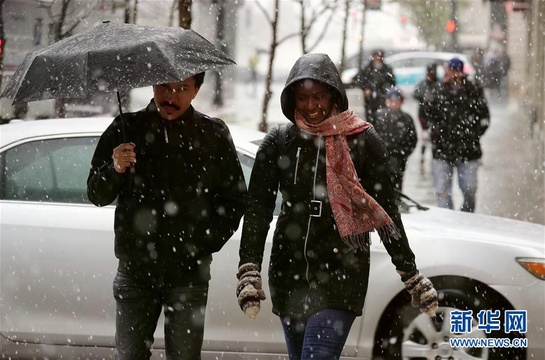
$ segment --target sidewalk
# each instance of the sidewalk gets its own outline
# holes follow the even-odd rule
[[[482,140],[483,156],[479,176],[479,185],[477,195],[477,213],[511,218],[526,221],[545,224],[545,177],[538,164],[538,159],[522,103],[514,96],[503,102],[494,101],[490,102],[491,118],[491,125]],[[238,84],[230,89],[229,99],[225,100],[226,106],[217,109],[213,109],[208,98],[200,93],[195,102],[196,107],[212,116],[216,116],[231,124],[257,129],[261,116],[263,97],[263,89],[258,87],[256,92],[249,84]],[[423,169],[420,165],[420,142],[408,161],[403,192],[418,202],[427,205],[435,205],[430,169],[431,161],[431,149],[427,149]],[[268,119],[269,127],[287,121],[281,111],[279,99],[283,84],[274,83],[273,88],[273,96],[269,105]],[[351,109],[361,117],[363,113],[363,103],[360,90],[350,88],[347,92]],[[413,116],[416,122],[417,103],[408,97],[402,109]],[[463,198],[454,179],[453,198],[456,209],[460,207]]]

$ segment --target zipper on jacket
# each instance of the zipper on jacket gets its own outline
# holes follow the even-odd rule
[[[163,127],[164,133],[165,141],[168,145],[169,141],[168,134],[166,126],[165,127],[163,123]]]
[[[307,232],[305,237],[304,246],[304,256],[306,263],[306,269],[305,276],[310,288],[312,287],[309,279],[310,264],[307,255],[308,236],[309,236],[310,229],[312,217],[310,215],[307,227]],[[314,200],[316,193],[316,185],[318,165],[319,161],[320,149],[322,141],[322,136],[319,136],[318,141],[318,146],[315,163],[314,175],[313,184],[313,189],[312,191]]]
[[[301,147],[298,147],[296,155],[296,163],[294,176],[294,180],[293,184],[297,184],[297,179],[298,167],[300,156]]]

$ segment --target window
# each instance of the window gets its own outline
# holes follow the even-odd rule
[[[414,66],[413,61],[414,63],[414,59],[410,58],[406,58],[408,59],[401,59],[387,63],[393,68],[407,68],[412,67]]]
[[[8,200],[69,203],[90,203],[86,194],[86,185],[91,159],[99,137],[81,137],[79,138],[65,138],[41,140],[25,143],[9,150],[2,154],[2,188],[1,199]]]
[[[417,58],[413,59],[413,66],[418,67],[426,68],[429,64],[437,63],[439,61],[440,63],[440,60],[429,58],[421,57],[423,58]]]
[[[87,180],[91,159],[98,141],[98,137],[75,137],[41,140],[28,142],[8,150],[0,155],[0,161],[3,167],[0,177],[0,199],[6,200],[69,203],[87,204],[91,203],[87,197]],[[249,182],[254,161],[250,156],[239,153],[239,158],[246,182]],[[282,197],[278,195],[274,215],[279,214]]]

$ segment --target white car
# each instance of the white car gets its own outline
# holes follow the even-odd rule
[[[116,269],[113,245],[114,205],[98,208],[88,202],[86,195],[86,182],[91,157],[99,136],[112,120],[105,118],[75,118],[58,120],[22,121],[0,126],[0,210],[0,348],[1,357],[7,359],[113,359],[115,309],[112,284]],[[537,224],[435,208],[424,211],[414,207],[402,217],[421,272],[432,280],[439,293],[440,317],[435,323],[410,305],[408,295],[379,238],[373,238],[369,287],[363,316],[356,319],[343,351],[343,359],[545,359],[545,227]],[[235,296],[239,241],[241,233],[240,229],[221,251],[214,255],[203,350],[203,359],[287,359],[283,333],[278,318],[272,314],[270,300],[262,302],[262,310],[254,322],[247,318],[239,308]],[[487,334],[479,310],[497,311],[503,314],[513,310],[526,312],[527,330],[508,331],[502,328]],[[230,126],[247,180],[263,132]],[[452,346],[449,341],[456,338],[489,339],[505,339],[508,345],[523,345],[515,348],[462,347]],[[463,334],[452,334],[452,315],[472,311],[471,324]],[[154,359],[164,358],[163,328],[161,322],[155,335]],[[268,237],[265,259],[269,258],[271,236]]]
[[[411,94],[418,83],[426,77],[426,67],[430,64],[437,64],[437,77],[441,80],[444,74],[443,64],[452,58],[457,57],[464,62],[464,72],[473,80],[475,71],[466,55],[458,53],[444,52],[414,51],[404,52],[391,55],[384,58],[384,62],[392,67],[397,86],[406,94]],[[342,74],[342,82],[348,87],[353,87],[353,77],[357,74],[358,69],[353,67],[345,70]],[[369,64],[367,60],[364,65]]]

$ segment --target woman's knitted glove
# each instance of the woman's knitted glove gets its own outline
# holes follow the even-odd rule
[[[430,317],[435,317],[438,306],[438,302],[437,293],[431,281],[417,271],[415,274],[409,277],[407,273],[398,271],[407,290],[413,299],[411,300],[413,307],[419,307],[421,312],[427,313]]]
[[[252,319],[256,317],[260,310],[260,301],[266,299],[264,291],[262,289],[262,281],[258,265],[251,263],[245,263],[239,267],[237,275],[238,282],[236,292],[239,305],[245,314]]]

